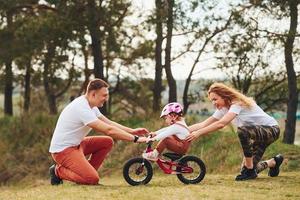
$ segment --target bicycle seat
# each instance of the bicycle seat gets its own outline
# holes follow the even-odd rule
[[[180,159],[183,155],[175,153],[169,152],[165,153],[163,153],[163,157],[164,156],[171,159],[173,161]]]

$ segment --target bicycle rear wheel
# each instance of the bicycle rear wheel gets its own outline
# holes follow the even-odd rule
[[[196,184],[202,181],[205,176],[206,172],[206,168],[204,163],[200,158],[193,156],[186,156],[179,160],[180,167],[179,165],[176,169],[177,172],[180,172],[177,176],[178,179],[185,184]]]

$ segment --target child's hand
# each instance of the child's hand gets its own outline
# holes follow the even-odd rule
[[[149,135],[151,138],[155,137],[157,134],[154,132],[150,132]]]

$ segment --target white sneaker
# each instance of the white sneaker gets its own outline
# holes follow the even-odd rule
[[[158,159],[158,157],[159,153],[156,149],[152,151],[147,153],[143,153],[142,156],[144,158],[148,160],[155,161],[159,160]]]

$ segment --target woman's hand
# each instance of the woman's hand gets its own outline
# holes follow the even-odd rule
[[[185,140],[190,141],[192,141],[196,139],[200,136],[195,130],[194,132],[190,133]]]

